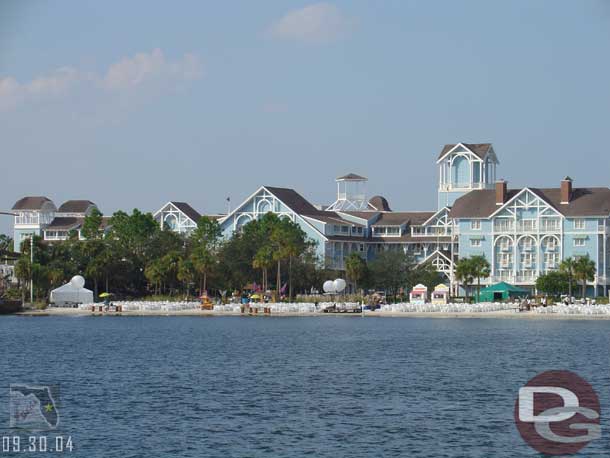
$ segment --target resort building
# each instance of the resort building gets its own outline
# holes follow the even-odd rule
[[[63,203],[57,210],[52,221],[48,226],[44,228],[43,235],[43,240],[51,242],[68,240],[72,232],[76,231],[79,239],[83,239],[81,232],[85,217],[89,215],[93,209],[97,209],[96,204],[88,200],[70,200]]]
[[[53,202],[48,198],[43,196],[28,196],[17,201],[12,207],[12,211],[15,215],[14,220],[14,248],[15,252],[21,252],[21,245],[24,240],[29,239],[34,235],[39,236],[43,236],[43,231],[52,221],[55,215],[57,209]]]
[[[428,211],[394,211],[383,196],[366,197],[367,177],[351,173],[336,178],[337,194],[331,205],[314,205],[292,188],[261,186],[226,215],[210,215],[218,220],[226,239],[246,224],[270,212],[290,218],[316,243],[316,254],[325,267],[342,270],[349,255],[355,253],[370,261],[383,251],[400,250],[412,256],[417,263],[430,263],[443,274],[454,295],[459,291],[455,276],[455,264],[459,258],[482,254],[491,264],[491,276],[483,284],[506,282],[533,290],[538,276],[558,269],[563,259],[589,256],[597,265],[596,277],[588,285],[589,293],[607,295],[610,277],[610,189],[606,187],[574,188],[572,179],[566,176],[556,188],[527,187],[509,190],[507,182],[497,179],[498,158],[491,143],[457,143],[444,145],[436,160],[438,171],[437,209]],[[57,209],[48,197],[24,197],[13,206],[15,251],[20,251],[21,242],[32,234],[42,235],[46,241],[65,240],[72,231],[80,231],[84,218],[97,206],[89,200],[68,200]],[[169,201],[152,215],[163,229],[187,235],[195,228],[202,215],[186,202]]]
[[[509,189],[505,181],[496,182],[495,189],[475,190],[456,200],[449,217],[454,221],[460,256],[484,255],[491,264],[491,276],[483,283],[495,283],[500,281],[531,288],[540,274],[557,270],[562,260],[569,257],[576,258],[588,256],[596,263],[597,273],[589,288],[591,294],[606,296],[610,274],[609,230],[610,222],[610,188],[574,188],[571,177],[566,177],[557,188],[532,188]]]
[[[11,211],[15,214],[14,221],[14,252],[21,252],[21,244],[26,239],[30,239],[31,235],[41,236],[46,242],[67,241],[73,231],[77,231],[79,239],[82,239],[81,230],[85,217],[90,214],[93,209],[97,208],[96,204],[88,200],[67,200],[58,209],[49,198],[42,196],[29,196],[21,199],[14,204]]]
[[[411,255],[419,263],[430,263],[445,276],[454,294],[459,292],[454,274],[455,264],[459,258],[482,254],[491,264],[491,276],[481,283],[488,284],[504,281],[533,290],[538,275],[558,269],[563,258],[589,256],[597,265],[597,274],[589,286],[590,293],[607,295],[610,276],[610,188],[574,188],[571,178],[566,177],[557,188],[543,189],[531,187],[509,190],[506,181],[497,180],[498,158],[491,143],[457,143],[445,145],[437,157],[438,175],[437,211],[419,212],[392,211],[386,199],[380,196],[366,200],[366,178],[352,173],[337,178],[337,199],[329,206],[314,206],[293,189],[262,186],[219,222],[226,238],[247,223],[270,211],[285,216],[298,223],[308,236],[317,243],[317,253],[328,268],[345,269],[345,257],[354,251],[369,261],[383,250],[401,250]]]
[[[228,238],[245,224],[269,212],[288,217],[299,225],[309,238],[316,242],[316,253],[326,267],[340,270],[345,268],[345,259],[353,252],[368,260],[372,260],[379,252],[387,250],[401,250],[412,255],[417,262],[431,262],[449,278],[452,264],[452,224],[448,217],[449,209],[445,208],[438,211],[420,212],[396,212],[391,210],[387,200],[379,195],[367,200],[363,190],[367,178],[354,174],[338,177],[339,188],[336,201],[330,207],[315,206],[293,189],[268,186],[261,186],[225,217],[219,220],[224,236]]]

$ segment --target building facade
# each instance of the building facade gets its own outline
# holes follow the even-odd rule
[[[215,215],[226,239],[246,224],[270,212],[290,218],[316,243],[316,255],[326,267],[342,270],[349,255],[355,253],[371,262],[382,251],[400,250],[410,255],[418,263],[429,263],[445,276],[447,284],[458,294],[458,287],[454,273],[457,259],[477,255],[483,255],[491,264],[491,276],[482,283],[489,284],[502,281],[532,289],[539,275],[557,270],[565,258],[589,257],[596,263],[596,276],[588,285],[589,294],[607,294],[610,278],[610,189],[606,187],[574,188],[572,179],[566,176],[556,188],[526,187],[510,190],[506,181],[497,180],[498,158],[491,143],[457,143],[444,146],[436,160],[438,172],[437,209],[429,211],[394,211],[383,196],[366,197],[366,177],[352,173],[337,178],[337,197],[331,205],[314,205],[293,189],[271,186],[261,186],[226,215]],[[50,199],[38,196],[21,198],[13,207],[15,251],[19,251],[21,242],[33,234],[42,235],[48,241],[67,239],[71,231],[80,230],[85,217],[96,207],[93,202],[82,200],[65,202],[58,210]],[[202,215],[185,202],[169,201],[152,215],[162,228],[187,235],[196,227]]]

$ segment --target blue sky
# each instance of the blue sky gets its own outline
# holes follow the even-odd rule
[[[610,3],[604,0],[560,1],[340,1],[324,3],[270,0],[263,2],[223,2],[3,1],[0,9],[0,148],[2,163],[0,209],[7,209],[23,195],[46,195],[59,204],[68,198],[89,198],[107,215],[118,209],[154,210],[169,200],[185,200],[202,212],[223,212],[227,195],[236,204],[262,184],[293,187],[315,203],[332,203],[335,192],[334,177],[350,171],[369,176],[369,194],[385,194],[394,210],[435,209],[437,176],[435,158],[444,143],[492,141],[500,160],[499,175],[515,186],[556,186],[564,175],[573,176],[576,186],[606,186],[610,184],[610,155],[607,148],[610,113]],[[0,222],[0,233],[10,229],[7,218]]]

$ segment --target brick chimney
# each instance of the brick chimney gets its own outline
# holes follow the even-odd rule
[[[506,202],[507,196],[507,182],[501,179],[501,180],[497,181],[495,186],[496,194],[496,205],[502,205]]]
[[[572,179],[567,175],[561,182],[561,189],[560,193],[561,201],[560,203],[565,205],[569,204],[571,199],[573,190],[572,185]]]

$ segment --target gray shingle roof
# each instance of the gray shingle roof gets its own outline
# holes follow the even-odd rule
[[[50,199],[44,196],[29,196],[23,198],[19,200],[13,205],[12,210],[41,210],[45,203],[49,202],[52,203]]]
[[[352,173],[349,173],[349,174],[342,176],[336,178],[336,180],[367,180],[367,178],[363,176]]]
[[[325,213],[316,208],[302,196],[293,189],[268,186],[264,186],[267,190],[273,194],[296,213],[313,215],[321,213]]]
[[[478,143],[474,144],[466,143],[460,143],[470,150],[476,155],[480,158],[483,159],[493,144],[489,143]],[[438,158],[439,159],[441,158],[457,145],[457,144],[446,144],[441,151]]]
[[[561,204],[561,188],[528,188],[560,213],[567,217],[604,216],[610,215],[610,188],[574,188],[569,204]],[[495,190],[474,190],[456,200],[450,212],[450,218],[487,218],[501,207],[495,204]],[[507,201],[511,199],[524,188],[508,190]]]
[[[195,210],[195,209],[186,202],[172,201],[170,203],[180,210],[182,212],[189,218],[194,222],[197,223],[201,217],[201,214]]]
[[[95,204],[89,200],[68,200],[61,205],[57,211],[61,213],[85,213],[90,206],[95,206]]]

